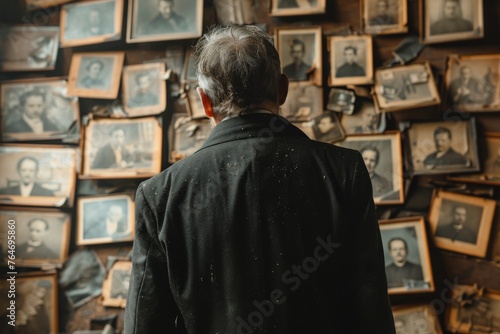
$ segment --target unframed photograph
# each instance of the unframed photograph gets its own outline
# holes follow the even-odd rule
[[[189,156],[199,149],[208,137],[212,129],[209,119],[193,119],[186,115],[174,115],[171,124],[169,131],[169,161],[173,163]]]
[[[104,306],[125,308],[131,276],[132,261],[118,260],[112,266],[109,270],[103,284],[102,292],[103,300],[102,302]]]
[[[323,90],[322,88],[307,82],[290,82],[287,98],[285,102],[281,107],[281,115],[291,121],[298,122],[310,121],[323,113]]]
[[[330,89],[328,101],[327,105],[327,109],[331,111],[341,112],[344,114],[351,115],[354,111],[356,99],[356,96],[354,92],[350,90],[346,90],[342,89],[333,88]]]
[[[324,142],[329,143],[334,143],[342,140],[345,136],[343,129],[340,124],[338,117],[336,113],[331,111],[325,111],[320,115],[313,119],[312,127],[313,135],[313,139]]]
[[[305,15],[320,14],[325,13],[326,7],[326,0],[271,0],[271,16],[292,16]]]
[[[345,131],[346,135],[357,134],[372,134],[385,132],[386,122],[385,113],[379,112],[371,99],[362,98],[358,100],[357,107],[352,115],[343,114],[341,120],[341,124]]]
[[[366,33],[377,34],[385,34],[406,33],[408,30],[408,17],[407,0],[361,0],[364,30]]]
[[[329,86],[335,86],[356,85],[371,84],[373,81],[373,60],[372,39],[371,35],[363,35],[359,36],[337,36],[328,38],[328,43],[330,55],[330,65]]]

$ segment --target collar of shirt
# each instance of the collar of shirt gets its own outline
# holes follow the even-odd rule
[[[24,185],[21,181],[20,186],[20,190],[21,196],[27,197],[30,196],[32,190],[34,186],[34,183],[31,183],[27,185]]]
[[[31,119],[25,116],[27,115],[23,114],[22,116],[24,120],[32,129],[34,133],[42,133],[43,131],[43,123],[40,118],[36,119]]]
[[[262,109],[257,109],[255,110],[250,110],[244,111],[239,115],[230,115],[223,118],[221,122],[234,117],[242,115],[255,114],[273,114],[271,111]]]
[[[118,226],[118,222],[114,222],[108,219],[106,219],[106,230],[108,235],[111,235],[117,232]]]
[[[27,242],[30,247],[37,247],[41,245],[42,243],[42,241],[35,242],[35,241],[28,240],[28,242]]]

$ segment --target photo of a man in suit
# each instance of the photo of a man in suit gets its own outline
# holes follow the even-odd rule
[[[362,77],[366,75],[363,67],[358,64],[355,60],[357,55],[358,49],[353,46],[346,46],[344,49],[344,63],[337,68],[335,77],[339,78],[344,77]]]
[[[105,88],[105,84],[104,80],[100,77],[104,67],[104,63],[98,59],[92,59],[86,66],[87,75],[79,81],[78,86],[89,89],[101,89]]]
[[[442,18],[435,22],[431,24],[430,31],[430,35],[436,35],[454,33],[465,32],[469,32],[473,31],[473,26],[472,22],[463,18],[459,0],[444,0],[443,3],[442,14]]]
[[[290,44],[290,53],[293,60],[291,64],[286,65],[283,69],[283,73],[286,74],[289,80],[293,81],[308,80],[307,72],[311,67],[311,65],[304,62],[305,50],[305,45],[303,41],[295,37]]]
[[[354,133],[373,133],[377,132],[378,128],[378,124],[380,120],[380,113],[375,110],[375,108],[364,108],[361,112],[361,125],[354,127]]]
[[[376,147],[372,146],[364,146],[360,151],[368,171],[371,180],[373,191],[373,196],[378,197],[388,193],[388,192],[392,191],[393,187],[392,183],[385,177],[375,172],[375,170],[378,164],[380,156],[380,152]]]
[[[449,91],[450,91],[449,95],[452,103],[461,104],[465,104],[484,103],[488,96],[485,85],[482,85],[478,79],[472,75],[472,71],[470,67],[465,65],[460,68],[459,73],[459,77],[452,80],[450,84]]]
[[[470,228],[470,224],[472,223],[472,217],[467,217],[468,212],[466,206],[456,205],[452,209],[452,213],[451,220],[446,223],[439,222],[435,234],[436,236],[446,238],[452,241],[456,241],[456,240],[473,244],[475,244],[477,240],[478,233]]]
[[[187,20],[181,15],[177,13],[174,9],[174,0],[156,0],[158,13],[152,20],[147,23],[142,32],[144,34],[150,35],[159,34],[163,34],[183,32],[189,30],[189,26]]]
[[[84,230],[83,235],[84,239],[107,238],[121,238],[129,236],[131,232],[128,229],[127,222],[128,218],[124,210],[123,205],[113,204],[108,209],[103,217],[99,217],[99,219],[93,219],[90,221],[84,218]],[[90,203],[86,205],[90,205],[92,204]],[[92,208],[91,206],[87,208]]]
[[[49,225],[47,221],[43,219],[39,218],[35,218],[28,222],[29,234],[29,240],[26,242],[19,245],[16,249],[16,257],[23,259],[58,259],[59,257],[56,253],[45,244],[44,240],[45,236],[49,233]]]
[[[336,115],[332,112],[322,114],[315,119],[315,123],[313,127],[315,134],[316,139],[319,141],[330,143],[342,138],[342,134],[339,127],[340,127],[335,116]]]
[[[388,285],[388,288],[402,287],[405,286],[404,280],[414,280],[423,281],[423,274],[422,267],[407,260],[408,254],[408,246],[406,241],[400,237],[394,237],[389,240],[388,245],[389,254],[392,259],[392,263],[386,266],[386,273]]]
[[[426,156],[423,162],[426,168],[432,168],[436,166],[463,166],[467,164],[467,159],[461,154],[454,150],[451,146],[452,135],[450,130],[445,127],[438,127],[433,131],[434,140],[436,151]]]
[[[37,159],[33,157],[28,156],[21,158],[17,164],[17,171],[19,175],[20,180],[18,185],[8,187],[0,189],[0,194],[5,195],[16,195],[25,197],[32,196],[55,196],[55,194],[50,190],[43,187],[38,183],[36,182],[39,169],[39,163]]]
[[[369,25],[373,25],[377,26],[382,25],[390,25],[397,24],[397,21],[392,14],[389,9],[389,1],[387,0],[379,0],[381,1],[376,1],[376,14],[369,19]]]
[[[128,101],[128,107],[133,108],[149,106],[155,105],[159,103],[159,95],[154,90],[153,80],[150,73],[146,72],[142,72],[135,75],[134,79],[137,87],[132,93],[130,98]]]
[[[133,154],[128,150],[124,144],[125,138],[125,132],[123,128],[114,128],[111,133],[111,139],[109,143],[99,148],[93,161],[91,165],[92,169],[121,168],[128,168],[133,166]]]

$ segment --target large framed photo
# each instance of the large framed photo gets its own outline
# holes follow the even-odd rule
[[[496,54],[468,55],[450,55],[447,60],[447,64],[445,78],[446,96],[445,100],[448,106],[453,108],[454,110],[471,112],[500,111],[500,87],[498,77],[493,74],[500,72],[500,53]]]
[[[323,113],[323,90],[322,88],[307,82],[290,82],[287,99],[281,107],[281,115],[291,121],[301,122],[304,121],[310,121]]]
[[[475,172],[479,171],[479,163],[476,134],[475,125],[475,119],[471,117],[466,121],[417,123],[411,124],[407,131],[406,145],[408,149],[404,151],[406,152],[409,170],[415,175],[436,174],[442,174],[466,172]]]
[[[401,137],[399,132],[388,133],[375,135],[357,135],[349,136],[343,141],[336,145],[357,150],[361,153],[370,176],[375,204],[379,205],[392,204],[402,204],[404,201],[404,194],[402,164]]]
[[[66,94],[67,90],[67,84],[66,80],[54,78],[36,80],[4,82],[0,87],[0,99],[2,108],[1,119],[2,128],[1,135],[3,141],[41,140],[78,138],[79,134],[78,130],[80,117],[78,99],[77,97],[70,97]]]
[[[393,308],[393,313],[396,333],[417,333],[438,334],[442,334],[443,332],[438,319],[436,311],[428,304],[421,305],[399,306]]]
[[[120,194],[116,195],[97,196],[87,197],[81,197],[78,199],[77,240],[77,244],[80,245],[112,243],[128,241],[132,241],[134,236],[134,222],[135,206],[130,196],[125,194]]]
[[[166,107],[166,84],[163,78],[166,66],[162,63],[151,63],[146,64],[126,66],[123,71],[123,98],[125,111],[132,117],[158,114],[164,111]]]
[[[370,34],[387,34],[406,33],[408,30],[408,15],[407,0],[362,0],[361,4],[362,20],[364,31]]]
[[[429,63],[419,64],[398,66],[389,68],[377,69],[375,73],[375,82],[374,86],[376,106],[382,111],[387,112],[430,106],[439,105],[441,101],[437,87]]]
[[[123,14],[123,0],[94,0],[69,4],[62,6],[60,17],[60,27],[61,25],[60,37],[61,47],[70,47],[82,45],[94,44],[121,39],[122,20]]]
[[[330,65],[329,86],[361,85],[366,84],[371,84],[373,81],[373,61],[372,38],[370,35],[363,35],[359,36],[339,36],[329,37],[327,41],[330,55]]]
[[[359,134],[375,134],[384,132],[386,127],[386,119],[385,114],[377,110],[372,100],[370,99],[362,98],[358,100],[359,108],[355,108],[353,115],[343,114],[341,120],[341,124],[345,131],[346,135]]]
[[[383,245],[389,294],[407,294],[432,292],[435,288],[429,252],[424,219],[423,217],[412,217],[400,219],[380,221],[380,230]]]
[[[183,1],[165,0],[131,0],[129,4],[127,32],[127,43],[135,43],[153,41],[188,39],[200,37],[202,33],[203,7],[203,0],[187,0]]]
[[[273,0],[270,2],[271,10],[271,16],[290,16],[305,15],[320,14],[325,13],[326,7],[326,0]]]
[[[282,62],[282,72],[287,75],[289,81],[309,81],[319,86],[322,86],[322,58],[321,27],[309,27],[307,28],[280,28],[276,29],[275,43]]]
[[[98,119],[90,121],[85,129],[85,133],[82,178],[144,178],[153,176],[160,172],[161,166],[161,155],[162,129],[157,118],[153,117],[136,119]]]
[[[19,71],[40,71],[53,70],[55,67],[59,44],[59,27],[47,26],[39,26],[34,29],[30,26],[13,26],[0,29],[0,72]]]
[[[68,94],[74,96],[93,98],[112,99],[117,98],[124,58],[124,52],[97,52],[95,53],[75,53],[72,58],[68,82]]]
[[[59,146],[25,145],[8,146],[3,144],[0,148],[0,204],[15,205],[44,206],[71,206],[73,201],[76,175],[76,149]]]
[[[440,248],[456,252],[479,257],[485,257],[490,233],[496,205],[496,201],[479,197],[453,193],[444,191],[436,191],[433,197],[429,214],[429,219],[434,237],[435,245]]]
[[[125,308],[126,304],[126,299],[128,295],[128,291],[131,277],[132,263],[130,260],[116,260],[111,267],[108,272],[103,284],[102,293],[103,298],[102,303],[104,306]]]
[[[423,42],[428,44],[480,38],[484,37],[483,6],[483,0],[423,0],[420,2],[421,24],[421,38]]]
[[[0,245],[4,246],[1,250],[4,255],[3,262],[7,263],[9,253],[7,249],[8,241],[8,234],[10,229],[15,228],[16,237],[15,262],[24,266],[35,265],[42,266],[48,263],[62,263],[67,259],[70,235],[71,217],[69,213],[54,211],[44,211],[33,209],[21,211],[12,207],[4,207],[0,209],[0,219],[5,224],[0,224]]]
[[[174,115],[169,130],[169,161],[173,163],[193,154],[193,153],[199,149],[211,133],[212,127],[209,119],[193,119],[186,115]]]

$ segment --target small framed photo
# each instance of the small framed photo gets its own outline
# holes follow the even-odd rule
[[[413,175],[444,174],[466,172],[475,172],[479,171],[479,163],[476,134],[475,125],[475,119],[472,117],[465,121],[417,123],[411,124],[407,131],[407,136],[406,145],[408,149],[405,152],[407,156],[408,167]]]
[[[25,209],[22,211],[12,207],[2,207],[0,210],[0,218],[5,223],[0,225],[0,232],[1,240],[0,245],[4,245],[1,251],[4,255],[3,262],[7,263],[9,253],[7,248],[8,242],[8,231],[13,225],[16,231],[16,237],[15,262],[26,266],[33,265],[37,265],[42,266],[49,263],[61,264],[67,259],[70,235],[71,217],[69,213],[36,209]]]
[[[34,29],[30,26],[13,26],[0,29],[0,72],[23,71],[45,71],[55,69],[56,62],[59,45],[59,27],[49,26],[39,26]]]
[[[25,0],[25,6],[26,4],[27,11],[31,11],[44,8],[47,8],[64,4],[74,0]]]
[[[95,196],[89,197],[81,197],[78,199],[77,240],[77,245],[102,244],[107,244],[128,241],[132,241],[134,236],[134,225],[135,205],[130,196],[125,194],[117,195]]]
[[[193,52],[192,50],[188,50],[185,55],[184,67],[183,67],[182,71],[182,75],[181,82],[191,84],[198,83],[198,78],[196,72],[196,65],[197,57]]]
[[[389,112],[428,106],[439,105],[441,101],[429,63],[420,64],[397,66],[389,68],[377,69],[375,73],[375,81],[374,88],[376,105],[382,111]]]
[[[169,141],[169,161],[173,163],[193,154],[193,153],[199,149],[208,137],[212,129],[212,127],[209,119],[192,119],[188,115],[174,115],[171,124],[169,131],[170,140]]]
[[[377,110],[372,100],[364,98],[359,98],[357,104],[359,107],[355,109],[353,115],[343,114],[341,120],[341,124],[345,131],[346,135],[359,134],[370,134],[383,133],[386,128],[386,119],[385,114]]]
[[[272,0],[270,4],[271,8],[271,16],[290,16],[307,15],[320,14],[325,13],[326,7],[326,0]]]
[[[350,90],[331,88],[330,91],[328,100],[327,109],[331,111],[341,112],[344,114],[351,115],[354,111],[356,99],[356,96],[354,92]]]
[[[375,135],[357,135],[349,136],[343,141],[336,145],[357,150],[361,153],[370,177],[372,185],[374,201],[376,205],[397,204],[403,204],[404,198],[401,140],[401,136],[399,132],[388,133]]]
[[[424,219],[423,217],[411,217],[402,219],[384,220],[379,222],[382,242],[384,248],[385,268],[388,285],[388,291],[390,295],[395,294],[407,294],[433,292],[435,288],[429,252]]]
[[[470,112],[500,111],[500,85],[494,73],[497,73],[500,68],[500,53],[498,54],[466,55],[452,55],[448,56],[444,84],[446,88],[446,100],[447,105],[455,110]]]
[[[373,81],[373,61],[372,38],[370,35],[363,35],[359,36],[336,36],[328,38],[328,45],[330,56],[330,65],[329,86],[361,85],[366,84],[371,84]]]
[[[496,201],[479,197],[459,194],[443,191],[437,191],[433,197],[429,213],[429,220],[434,238],[434,242],[437,247],[448,250],[478,257],[485,257],[490,233],[496,205]]]
[[[282,73],[286,74],[290,81],[308,81],[319,86],[322,86],[322,58],[321,27],[311,27],[309,28],[280,28],[276,29],[275,43],[282,62]]]
[[[187,84],[187,82],[184,86],[184,91],[182,95],[185,100],[188,113],[192,119],[200,119],[207,118],[203,105],[196,89],[197,85],[193,84]]]
[[[408,15],[407,0],[362,0],[361,2],[362,22],[365,33],[372,34],[389,34],[406,33],[408,30]]]
[[[483,7],[483,0],[423,0],[420,2],[421,32],[421,38],[424,43],[438,43],[480,38],[484,37]]]
[[[290,82],[287,99],[281,107],[281,115],[291,121],[298,122],[310,121],[323,113],[323,90],[322,88],[307,82]]]
[[[62,146],[24,145],[1,145],[0,150],[0,204],[59,207],[72,205],[75,187],[77,150],[73,148],[67,148]]]
[[[130,282],[132,267],[132,262],[128,260],[116,260],[111,267],[108,272],[103,284],[102,293],[103,298],[102,303],[104,306],[125,308],[126,304],[126,299],[128,295],[128,291]]]
[[[396,333],[417,333],[442,334],[443,332],[438,319],[436,311],[428,304],[424,304],[422,305],[400,306],[393,308],[393,313]]]
[[[175,1],[171,0],[131,0],[129,4],[127,31],[127,43],[136,43],[154,41],[189,39],[197,38],[201,36],[202,32],[203,8],[203,0],[197,0]]]
[[[124,58],[124,52],[96,52],[94,53],[75,53],[72,58],[69,75],[68,86],[68,95],[91,98],[113,99],[117,98]]]
[[[4,82],[0,87],[0,97],[2,109],[1,119],[2,129],[2,140],[7,141],[44,140],[78,138],[78,133],[80,116],[78,98],[67,96],[67,80],[52,78],[48,79],[37,79],[26,81],[20,81]]]
[[[92,1],[82,2],[68,4],[61,7],[60,22],[61,31],[60,34],[61,47],[69,47],[92,44],[96,44],[120,39],[121,35],[123,11],[123,0],[96,0]]]
[[[125,110],[130,117],[153,115],[158,114],[164,111],[166,107],[166,84],[163,76],[165,73],[165,65],[162,63],[151,63],[147,64],[125,66],[123,70],[123,98]]]
[[[314,135],[313,139],[324,142],[329,143],[333,143],[342,140],[345,136],[343,129],[340,124],[337,113],[330,111],[325,111],[320,115],[313,119],[312,126],[312,130]]]
[[[85,129],[85,133],[83,161],[83,169],[82,178],[144,178],[153,176],[160,172],[161,166],[161,155],[162,129],[157,118],[152,117],[132,119],[96,119],[89,122]]]

